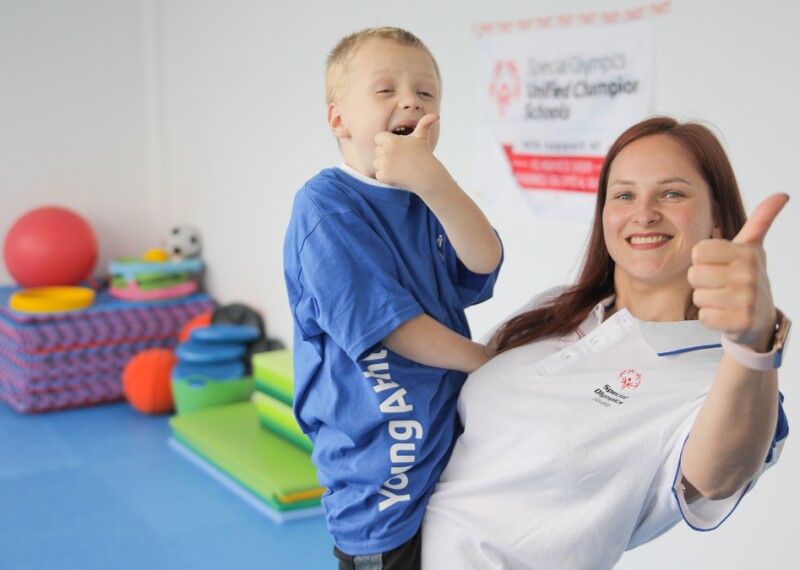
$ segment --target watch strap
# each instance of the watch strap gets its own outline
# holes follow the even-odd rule
[[[737,362],[748,369],[760,371],[768,371],[781,367],[783,349],[791,322],[781,311],[777,310],[777,319],[770,351],[766,352],[758,352],[729,338],[723,333],[721,339],[721,345],[725,352]]]

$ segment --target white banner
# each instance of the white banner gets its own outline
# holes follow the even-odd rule
[[[609,146],[623,130],[652,113],[655,26],[652,18],[626,22],[497,31],[480,35],[477,41],[477,176],[481,199],[494,204],[515,207],[521,201],[528,202],[536,215],[558,219],[591,220],[600,166]]]

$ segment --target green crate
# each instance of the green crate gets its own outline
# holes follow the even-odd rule
[[[177,414],[183,414],[212,407],[248,400],[251,396],[255,388],[255,383],[252,377],[246,377],[236,380],[218,380],[202,375],[190,375],[183,378],[172,380],[172,387],[176,410]]]

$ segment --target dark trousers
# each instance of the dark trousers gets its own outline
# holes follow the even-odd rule
[[[346,554],[334,546],[334,554],[338,560],[338,570],[421,570],[421,531],[418,532],[408,541],[396,548],[386,552],[368,555],[354,556]]]

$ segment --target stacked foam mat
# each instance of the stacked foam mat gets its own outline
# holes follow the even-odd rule
[[[258,412],[260,424],[266,429],[279,435],[310,453],[313,451],[313,445],[309,438],[302,431],[297,423],[293,411],[293,369],[292,352],[288,350],[277,350],[254,355],[252,359],[253,372],[255,379],[255,391],[252,398]]]
[[[274,521],[279,522],[319,515],[321,511],[320,501],[324,490],[319,484],[315,468],[310,459],[311,442],[299,429],[292,413],[293,376],[291,351],[277,350],[252,355],[252,365],[256,389],[249,401],[210,407],[176,415],[170,421],[173,437],[170,443],[178,451]]]
[[[179,299],[157,302],[132,302],[113,299],[106,290],[98,293],[92,306],[83,310],[58,313],[24,313],[9,309],[8,300],[18,287],[4,286],[0,288],[0,398],[21,413],[33,413],[85,406],[121,400],[123,394],[121,380],[123,369],[129,360],[144,349],[156,347],[173,348],[183,326],[193,317],[213,309],[213,300],[205,294],[197,294]]]

